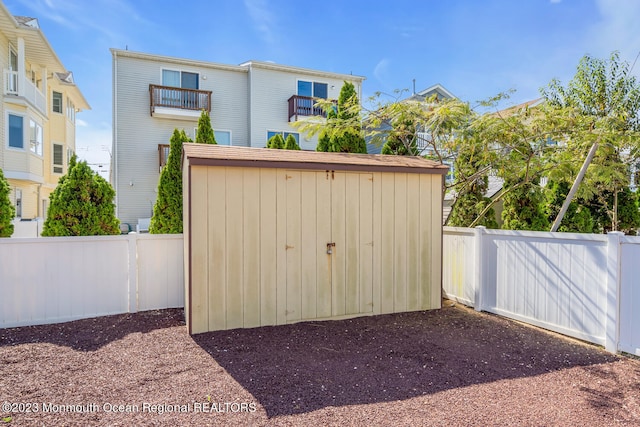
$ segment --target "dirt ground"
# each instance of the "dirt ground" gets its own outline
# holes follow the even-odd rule
[[[10,426],[53,425],[57,426],[204,425],[360,426],[479,425],[640,425],[640,361],[607,353],[602,349],[499,317],[457,306],[430,311],[357,318],[352,320],[300,323],[291,325],[187,335],[182,310],[166,310],[103,317],[60,324],[0,330],[0,419]]]

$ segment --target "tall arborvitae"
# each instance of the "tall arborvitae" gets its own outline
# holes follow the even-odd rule
[[[198,121],[196,136],[195,141],[197,143],[213,144],[217,144],[215,138],[215,134],[211,124],[210,117],[206,110],[202,110],[201,114]]]
[[[182,171],[180,165],[183,142],[191,142],[184,130],[174,129],[170,142],[170,150],[168,160],[161,172],[158,187],[157,196],[150,225],[149,232],[153,234],[178,234],[183,232],[183,203],[182,180]]]

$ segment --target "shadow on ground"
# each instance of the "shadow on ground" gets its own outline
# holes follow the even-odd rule
[[[184,325],[184,313],[182,309],[170,309],[166,310],[156,310],[130,314],[124,314],[91,318],[56,324],[31,326],[16,328],[0,329],[0,349],[4,346],[34,343],[48,343],[68,347],[78,351],[95,351],[111,342],[119,340],[132,333],[148,333],[154,330],[167,328],[175,326]]]
[[[193,337],[194,341],[210,354],[229,374],[258,400],[270,417],[308,412],[325,407],[394,401],[471,385],[542,374],[571,367],[592,365],[615,361],[616,357],[596,348],[492,315],[476,313],[465,308],[452,307],[439,310],[367,317],[340,321],[310,322],[282,326],[203,333]]]

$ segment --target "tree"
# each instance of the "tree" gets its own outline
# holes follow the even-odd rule
[[[210,117],[207,111],[203,109],[199,118],[198,123],[195,141],[197,143],[213,144],[217,144],[215,137],[214,131],[211,125]]]
[[[414,122],[410,117],[401,116],[393,121],[392,125],[394,130],[387,138],[382,148],[381,154],[402,155],[409,155],[414,156],[419,154],[416,138],[416,127]]]
[[[277,133],[271,137],[267,142],[266,148],[275,149],[284,149],[285,143],[283,136],[279,133]]]
[[[191,141],[184,130],[175,129],[170,140],[170,149],[168,159],[166,164],[162,169],[158,185],[157,198],[154,207],[149,229],[150,234],[178,234],[183,232],[183,206],[182,173],[180,163],[182,151],[182,143]]]
[[[320,103],[327,114],[327,120],[322,130],[316,151],[342,152],[345,153],[367,153],[366,144],[362,129],[360,113],[361,108],[359,102],[353,83],[349,82],[344,82],[340,92],[337,107],[331,102]],[[316,130],[312,127],[311,134]]]
[[[462,227],[467,227],[478,219],[477,224],[494,229],[499,228],[495,216],[494,208],[489,208],[482,218],[478,218],[480,212],[483,212],[485,208],[491,204],[491,199],[485,195],[488,189],[488,175],[478,171],[486,170],[486,159],[485,152],[477,145],[470,141],[464,144],[458,144],[458,151],[454,163],[456,178],[461,184],[457,188],[457,192],[447,224],[451,226]]]
[[[558,230],[558,231],[563,232],[590,233],[594,232],[594,221],[590,209],[586,206],[583,201],[574,200],[570,204],[566,213],[563,221]],[[555,181],[549,181],[546,186],[546,202],[545,211],[549,222],[553,221],[556,217],[569,191],[570,184],[567,180],[557,182]]]
[[[548,230],[549,223],[543,211],[543,204],[544,196],[536,181],[525,183],[517,187],[514,186],[510,192],[506,193],[503,199],[504,200],[502,217],[503,221],[503,229],[514,230],[532,230],[541,231]]]
[[[15,209],[9,198],[10,191],[10,187],[4,176],[2,169],[0,169],[0,237],[9,237],[13,234],[14,228],[12,221],[15,215]]]
[[[595,150],[595,156],[590,166],[586,161],[583,167],[585,185],[579,187],[578,196],[594,204],[601,204],[602,211],[606,212],[611,224],[603,229],[618,229],[617,207],[618,193],[628,187],[629,175],[627,164],[637,161],[640,147],[640,84],[632,74],[628,63],[620,61],[618,52],[613,52],[608,60],[597,59],[587,55],[582,58],[577,68],[576,74],[566,87],[554,79],[541,93],[555,114],[566,122],[573,121],[573,125],[564,141],[566,145],[565,155],[569,158],[585,158],[589,149]],[[581,182],[577,180],[565,204],[567,205]],[[607,194],[614,195],[610,199]]]
[[[284,149],[291,150],[300,150],[300,147],[297,142],[295,138],[292,134],[289,134],[286,139],[284,143]]]
[[[75,154],[70,161],[68,172],[59,181],[55,189],[50,196],[50,204],[42,232],[42,236],[75,236],[114,235],[120,233],[119,222],[115,215],[115,204],[113,203],[115,192],[109,183],[90,168],[85,161],[78,162]]]
[[[316,149],[316,151],[321,152],[328,152],[329,150],[330,139],[330,135],[328,131],[322,131],[318,139],[318,143]]]

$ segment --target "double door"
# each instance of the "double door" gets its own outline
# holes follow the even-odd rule
[[[373,175],[369,173],[330,171],[309,171],[287,170],[286,175],[286,205],[284,214],[286,218],[286,311],[286,322],[373,313]]]

